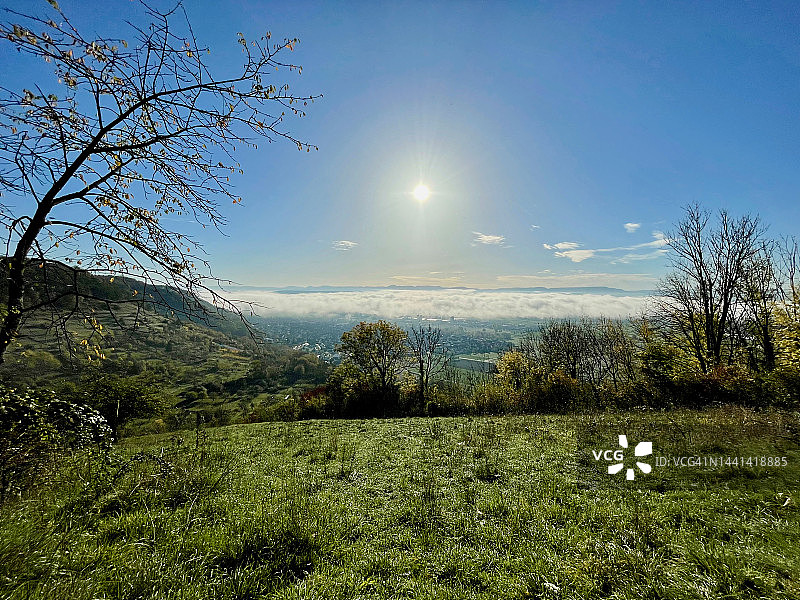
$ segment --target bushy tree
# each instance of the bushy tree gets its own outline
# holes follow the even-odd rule
[[[166,407],[165,399],[153,384],[140,377],[124,377],[111,374],[95,373],[83,378],[79,387],[73,387],[72,397],[73,401],[91,406],[101,414],[117,437],[120,426],[134,418],[147,417],[157,414]]]
[[[403,329],[391,323],[381,320],[375,323],[361,322],[349,331],[342,334],[337,350],[353,363],[366,375],[376,382],[381,393],[388,395],[394,391],[399,375],[406,365],[407,353],[406,341],[408,336]]]
[[[506,386],[512,389],[522,390],[534,366],[531,362],[529,356],[518,350],[512,350],[502,354],[496,363],[497,371],[497,378]]]
[[[327,410],[332,417],[369,416],[380,416],[384,408],[381,399],[377,397],[374,383],[353,361],[344,361],[332,370],[327,381]]]
[[[386,415],[396,412],[399,398],[398,380],[401,373],[407,368],[408,360],[407,334],[403,329],[391,323],[382,320],[373,323],[362,322],[343,334],[337,349],[344,357],[343,363],[335,372],[333,387],[339,386],[340,391],[332,393],[345,398],[349,407],[360,406],[363,414],[376,415]]]

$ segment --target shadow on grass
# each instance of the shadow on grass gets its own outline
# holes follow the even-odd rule
[[[315,537],[294,524],[288,524],[273,529],[266,525],[255,526],[244,531],[238,536],[232,536],[229,544],[223,548],[214,565],[219,568],[229,572],[247,568],[257,568],[261,573],[270,575],[274,583],[286,583],[304,579],[313,571],[320,559],[321,546]]]

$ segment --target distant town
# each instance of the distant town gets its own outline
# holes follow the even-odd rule
[[[515,344],[523,333],[537,330],[542,321],[535,319],[497,320],[478,320],[454,317],[446,318],[433,318],[418,316],[408,316],[390,320],[408,331],[412,326],[429,325],[441,329],[445,345],[453,359],[458,359],[462,368],[483,368],[480,364],[476,366],[474,362],[493,361],[496,356]],[[361,321],[377,320],[374,315],[342,315],[333,317],[254,317],[254,324],[267,335],[269,341],[291,345],[293,349],[313,354],[322,360],[331,364],[338,364],[342,359],[336,348],[342,334]]]

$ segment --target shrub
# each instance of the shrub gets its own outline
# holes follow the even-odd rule
[[[108,449],[113,433],[104,418],[96,411],[86,406],[58,399],[51,391],[20,391],[0,387],[0,503],[4,502],[12,495],[18,495],[35,481],[41,479],[65,450],[76,450],[93,446],[100,449]]]
[[[375,378],[362,372],[356,365],[349,361],[345,361],[333,369],[326,386],[328,402],[327,409],[332,417],[375,417],[395,415],[398,411],[400,396],[396,386],[383,389]]]
[[[279,400],[273,404],[264,407],[265,420],[270,421],[293,421],[299,419],[299,411],[297,402],[294,398],[290,397],[283,400]]]
[[[327,403],[327,390],[326,386],[319,386],[302,393],[298,401],[299,409],[299,414],[301,419],[307,419],[322,418],[328,416],[329,410]]]
[[[783,408],[796,410],[800,405],[800,369],[789,367],[781,367],[763,377],[763,383],[764,387],[769,390],[773,405]]]
[[[517,394],[508,387],[501,384],[495,381],[487,381],[481,385],[477,386],[474,393],[474,406],[477,414],[505,414],[513,411],[517,405]]]
[[[591,403],[589,399],[591,392],[582,388],[578,381],[558,369],[557,371],[547,374],[540,389],[536,403],[536,409],[541,412],[563,413],[581,407],[587,407]]]

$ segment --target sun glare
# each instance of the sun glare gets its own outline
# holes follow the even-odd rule
[[[430,189],[426,185],[420,184],[414,189],[413,194],[416,200],[423,202],[427,200],[430,196]]]

